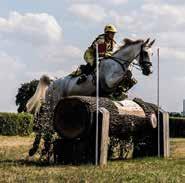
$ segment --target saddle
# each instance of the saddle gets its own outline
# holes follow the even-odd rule
[[[75,77],[77,77],[83,75],[83,74],[88,75],[92,74],[94,70],[94,67],[90,66],[90,64],[85,64],[87,65],[80,65],[77,70],[72,72],[70,75],[70,76]]]
[[[86,65],[80,65],[78,69],[75,71],[74,71],[69,75],[72,77],[79,77],[78,82],[77,80],[77,84],[80,84],[86,81],[88,75],[92,75],[93,77],[93,81],[92,81],[94,84],[95,80],[95,75],[94,70],[95,72],[95,67],[90,65],[90,64],[87,63]]]

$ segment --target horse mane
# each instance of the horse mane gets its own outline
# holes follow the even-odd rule
[[[118,50],[117,50],[113,53],[116,53],[121,49],[125,48],[131,45],[137,44],[141,42],[145,43],[144,42],[144,40],[140,39],[136,40],[128,39],[130,38],[125,38],[124,40],[123,38],[123,42],[122,40],[123,44],[119,46]]]

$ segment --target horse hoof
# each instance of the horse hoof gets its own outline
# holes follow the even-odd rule
[[[35,148],[31,148],[29,151],[29,156],[33,156],[36,152],[38,150]]]

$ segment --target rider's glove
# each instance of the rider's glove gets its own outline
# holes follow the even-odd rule
[[[112,56],[112,52],[106,52],[105,54],[105,58],[108,58]]]

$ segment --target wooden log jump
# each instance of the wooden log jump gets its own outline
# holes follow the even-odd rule
[[[57,132],[64,138],[72,139],[77,138],[82,138],[86,136],[92,128],[95,122],[94,118],[96,111],[96,97],[87,97],[75,96],[73,97],[69,97],[62,99],[58,104],[55,110],[54,115],[54,126]],[[125,103],[118,102],[114,102],[109,99],[105,98],[100,98],[99,102],[100,106],[106,108],[110,113],[110,123],[109,136],[116,136],[120,138],[123,138],[136,132],[137,131],[141,131],[149,129],[156,128],[157,125],[157,121],[156,117],[155,112],[151,107],[151,112],[149,115],[145,113],[145,111],[136,103],[132,101],[124,102]]]
[[[139,99],[119,101],[113,101],[107,98],[99,98],[99,105],[101,110],[100,121],[99,131],[102,132],[99,136],[99,161],[102,166],[106,164],[106,156],[107,158],[106,150],[108,147],[107,141],[107,136],[117,138],[123,140],[127,139],[132,136],[135,142],[140,142],[137,140],[146,137],[151,137],[150,142],[150,151],[153,151],[152,155],[157,155],[157,106],[153,104],[147,103]],[[89,160],[84,162],[94,162],[95,146],[95,139],[96,117],[96,97],[74,96],[70,96],[72,97],[62,98],[56,107],[54,113],[54,127],[60,136],[62,140],[58,140],[59,148],[61,153],[60,157],[64,156],[63,161],[65,161],[71,157],[73,157],[73,161]],[[167,138],[168,134],[167,132],[165,136],[162,130],[162,133],[163,138],[161,138],[162,144],[161,149],[161,155],[167,157],[169,156],[169,139]],[[167,129],[169,124],[167,122],[168,118],[166,113],[164,117],[161,111],[162,118],[161,119],[162,126]],[[107,129],[107,125],[110,127]],[[105,123],[110,123],[106,125]]]

